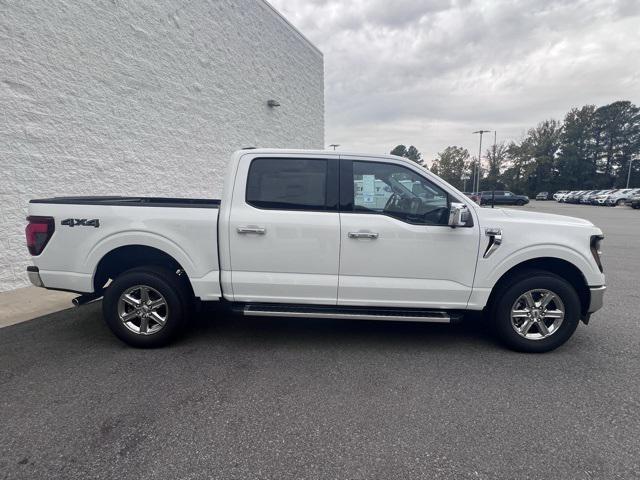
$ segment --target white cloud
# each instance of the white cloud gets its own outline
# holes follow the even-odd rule
[[[527,128],[548,117],[560,118],[571,107],[590,103],[602,104],[622,98],[640,103],[640,75],[636,66],[640,53],[640,2],[636,0],[530,0],[432,0],[272,0],[273,4],[324,52],[326,76],[326,143],[340,143],[344,148],[384,153],[398,143],[415,144],[429,159],[451,143],[477,150],[477,138],[470,133],[479,128],[498,130],[498,139],[518,139]]]

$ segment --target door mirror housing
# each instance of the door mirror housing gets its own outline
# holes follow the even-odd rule
[[[471,217],[469,210],[465,204],[456,202],[452,202],[450,205],[448,225],[453,228],[458,227],[464,227],[469,226],[469,221]]]

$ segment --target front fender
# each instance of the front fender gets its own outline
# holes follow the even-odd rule
[[[493,256],[487,259],[479,258],[477,281],[474,287],[483,288],[492,288],[503,275],[514,267],[527,261],[542,258],[553,258],[567,261],[579,269],[588,285],[603,285],[603,277],[597,268],[589,250],[582,252],[564,245],[548,243],[525,247],[502,256],[498,256],[499,248]]]

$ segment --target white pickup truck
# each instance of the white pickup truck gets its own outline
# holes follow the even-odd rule
[[[80,304],[102,297],[104,318],[115,335],[132,346],[147,347],[163,345],[175,338],[187,323],[192,308],[202,302],[215,302],[243,315],[437,322],[452,322],[467,312],[484,312],[499,338],[512,349],[531,352],[549,351],[564,343],[574,332],[581,318],[586,324],[591,314],[601,308],[606,284],[600,259],[602,231],[586,220],[522,210],[481,208],[459,191],[415,163],[395,156],[319,151],[248,149],[235,152],[228,167],[222,200],[128,197],[71,197],[31,200],[26,231],[27,243],[35,265],[28,267],[29,279],[38,287],[82,293],[73,303]]]

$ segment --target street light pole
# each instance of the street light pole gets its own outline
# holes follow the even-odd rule
[[[471,176],[471,191],[474,192],[475,192],[475,167],[472,167],[470,174]],[[472,159],[472,166],[474,162],[475,161],[473,156]]]
[[[479,192],[480,188],[480,172],[481,160],[482,138],[483,134],[491,131],[487,130],[481,130],[483,129],[473,132],[473,134],[478,134],[480,135],[479,142],[479,151],[477,167],[476,183],[477,185],[476,192]]]
[[[629,163],[628,177],[627,178],[626,186],[627,190],[629,188],[630,178],[631,174],[632,164],[634,160],[637,160],[637,157],[636,159],[630,158]]]
[[[494,138],[493,149],[494,163],[495,161],[497,145],[497,131],[494,131]]]

